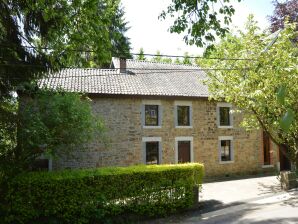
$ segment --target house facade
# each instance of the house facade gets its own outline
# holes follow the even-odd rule
[[[131,60],[121,60],[113,57],[112,69],[65,69],[40,81],[40,87],[55,88],[61,88],[67,91],[87,93],[92,100],[93,113],[103,118],[106,128],[106,143],[98,139],[88,145],[87,149],[82,150],[78,149],[73,155],[59,158],[52,161],[52,169],[115,166],[125,166],[139,164],[169,164],[189,162],[199,162],[205,164],[205,175],[210,176],[217,176],[237,174],[253,174],[279,168],[279,151],[261,130],[246,131],[240,124],[244,115],[240,112],[235,112],[233,105],[223,102],[208,101],[208,88],[203,82],[206,78],[205,74],[198,66],[168,64]]]

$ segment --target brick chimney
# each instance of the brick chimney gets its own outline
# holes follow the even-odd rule
[[[120,66],[120,73],[126,73],[127,72],[126,69],[126,59],[124,58],[120,58],[120,64],[119,62]]]

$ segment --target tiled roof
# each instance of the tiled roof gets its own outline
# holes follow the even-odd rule
[[[202,83],[202,80],[206,79],[206,75],[198,66],[172,64],[152,62],[134,60],[130,59],[126,59],[127,73],[120,73],[118,67],[119,63],[119,59],[112,58],[115,69],[89,69],[75,68],[63,69],[57,73],[49,74],[47,78],[40,80],[39,85],[42,89],[45,87],[55,89],[60,88],[72,92],[92,93],[101,94],[141,95],[177,96],[198,97],[208,97],[208,91],[207,86]]]

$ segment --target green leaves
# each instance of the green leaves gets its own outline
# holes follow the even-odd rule
[[[283,131],[288,132],[290,128],[291,124],[292,125],[295,118],[295,116],[294,112],[290,109],[287,110],[287,111],[281,119],[280,124],[281,127]]]
[[[224,100],[233,104],[238,108],[246,113],[245,127],[256,128],[260,126],[268,131],[273,141],[277,144],[287,144],[292,156],[298,153],[296,142],[298,141],[298,119],[297,114],[298,108],[297,99],[298,93],[297,46],[292,41],[297,35],[295,24],[286,23],[284,28],[277,37],[266,32],[260,32],[255,20],[250,16],[246,24],[246,30],[232,35],[228,35],[216,46],[215,50],[211,51],[209,57],[232,58],[240,58],[243,60],[210,60],[206,62],[202,59],[198,61],[199,65],[208,68],[223,68],[223,70],[209,72],[207,81],[212,100]]]
[[[41,220],[53,219],[60,223],[106,223],[107,220],[115,218],[116,223],[122,222],[118,219],[122,216],[127,218],[127,214],[132,214],[145,217],[152,216],[160,216],[193,206],[194,198],[193,189],[202,183],[204,168],[202,164],[194,163],[189,164],[136,166],[124,167],[109,167],[97,169],[66,170],[62,171],[44,172],[33,172],[20,175],[9,182],[9,192],[5,196],[9,213],[6,218],[10,217],[12,223],[16,222],[27,223],[41,223]]]
[[[20,115],[20,122],[18,138],[19,147],[30,155],[31,161],[24,160],[23,163],[28,164],[39,155],[47,152],[53,156],[68,154],[78,147],[82,148],[82,144],[92,140],[95,134],[97,134],[99,139],[104,129],[102,121],[92,115],[90,101],[79,94],[75,93],[56,92],[48,91],[41,91],[36,94],[34,98],[22,103]]]
[[[277,99],[280,104],[283,105],[285,101],[286,91],[286,89],[287,91],[286,86],[282,86],[278,88],[277,95]]]
[[[227,4],[231,0],[225,0],[220,4],[215,0],[202,0],[198,1],[176,0],[172,0],[172,2],[167,9],[160,14],[159,19],[163,20],[167,18],[167,16],[175,18],[173,25],[169,28],[170,32],[175,33],[186,33],[183,38],[186,43],[192,45],[194,44],[199,47],[203,47],[212,48],[214,40],[218,37],[224,37],[229,31],[228,25],[232,22],[231,18],[235,11],[232,5]],[[218,7],[214,4],[219,4],[219,10],[213,10]],[[239,3],[242,0],[238,0]]]

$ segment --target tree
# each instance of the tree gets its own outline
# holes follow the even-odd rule
[[[162,62],[161,52],[158,50],[157,51],[155,57],[152,58],[152,61],[155,62]]]
[[[5,197],[9,188],[9,183],[18,173],[29,171],[35,160],[41,155],[55,157],[64,154],[71,154],[72,150],[79,148],[81,150],[85,149],[83,143],[87,143],[95,137],[103,140],[104,127],[102,121],[98,118],[92,115],[90,100],[86,97],[77,93],[69,93],[56,91],[40,90],[34,94],[27,97],[22,98],[26,100],[20,102],[17,125],[17,129],[13,129],[12,136],[3,135],[3,130],[7,132],[7,129],[1,129],[0,154],[0,216],[5,215],[9,208]],[[3,136],[6,143],[2,145]],[[10,105],[16,106],[15,103]]]
[[[213,9],[217,7],[213,5],[218,2],[215,0],[202,0],[196,1],[176,0],[172,0],[172,2],[167,9],[160,14],[159,19],[164,19],[168,16],[176,18],[173,24],[169,29],[171,33],[178,33],[178,34],[186,32],[183,38],[186,44],[194,45],[201,47],[206,46],[208,48],[212,47],[212,43],[214,42],[216,37],[224,37],[229,31],[228,25],[232,22],[231,18],[235,11],[232,5],[229,5],[230,0],[220,1],[220,5],[217,11]],[[242,0],[238,0],[239,3]]]
[[[119,5],[120,0],[100,0],[70,1],[66,0],[48,1],[39,0],[31,1],[17,0],[13,1],[5,0],[0,2],[0,110],[0,153],[1,163],[7,160],[11,168],[23,166],[21,158],[34,158],[36,154],[27,155],[29,145],[18,137],[24,135],[22,128],[28,129],[26,125],[33,125],[29,128],[47,128],[53,131],[61,126],[56,126],[68,121],[68,117],[62,117],[61,123],[54,123],[48,127],[42,124],[45,120],[34,120],[30,113],[20,114],[18,108],[18,100],[15,91],[27,91],[29,95],[34,96],[37,86],[34,81],[45,76],[49,70],[56,71],[65,66],[101,66],[108,64],[113,54],[124,56],[129,54],[129,40],[124,36],[127,26],[123,19],[123,10]],[[73,111],[79,117],[84,115],[84,110]],[[0,166],[0,176],[3,175],[3,166]],[[65,93],[61,97],[70,100]],[[51,134],[42,137],[54,138]],[[43,130],[36,129],[42,136]],[[41,119],[39,114],[35,114],[37,119]],[[62,146],[65,138],[60,138]],[[55,111],[48,110],[55,116]],[[63,130],[71,131],[70,127]],[[63,108],[59,107],[61,114]],[[27,124],[21,122],[26,120]]]
[[[240,60],[219,60],[210,62],[202,66],[204,67],[220,69],[215,72],[208,72],[209,78],[207,82],[212,99],[219,100],[223,100],[234,104],[239,110],[244,112],[245,118],[243,125],[248,128],[261,127],[271,138],[277,145],[286,145],[289,151],[288,158],[295,164],[298,152],[298,105],[297,101],[298,89],[297,46],[290,40],[297,35],[294,24],[285,24],[285,28],[279,33],[278,37],[269,38],[269,33],[259,31],[255,21],[250,17],[247,23],[245,32],[240,32],[235,35],[229,35],[212,51],[211,56],[214,57],[232,59],[242,59]]]
[[[274,0],[273,3],[275,8],[272,16],[269,16],[269,20],[271,24],[270,28],[272,33],[276,32],[277,30],[285,28],[284,27],[286,19],[287,20],[291,23],[297,23],[296,26],[296,30],[298,30],[298,13],[297,15],[298,9],[298,1],[296,0],[288,0],[284,2],[279,2],[278,0]]]
[[[77,93],[70,93],[58,91],[42,90],[38,90],[35,94],[31,94],[32,97],[24,96],[19,106],[19,111],[18,130],[16,136],[17,148],[0,154],[1,167],[1,171],[8,167],[12,171],[28,170],[36,158],[42,154],[56,157],[64,154],[68,154],[78,147],[83,148],[83,144],[89,142],[95,136],[102,136],[104,127],[102,121],[92,114],[90,100],[86,97]]]
[[[132,56],[130,53],[131,50],[129,38],[128,39],[125,35],[126,33],[129,28],[127,27],[128,23],[124,19],[124,15],[125,13],[122,7],[119,6],[116,11],[113,17],[112,16],[111,24],[109,32],[112,46],[111,52],[112,56],[122,58],[131,58]]]
[[[162,62],[171,64],[172,63],[172,59],[170,58],[166,58],[168,57],[164,58],[163,57]]]
[[[145,61],[146,59],[146,57],[145,57],[143,48],[140,48],[137,58],[137,60],[141,60]]]
[[[181,64],[181,62],[179,58],[177,57],[174,62],[176,64]]]
[[[188,65],[192,64],[192,63],[189,57],[188,52],[185,52],[184,55],[183,62],[181,63],[185,64],[189,64]]]
[[[126,24],[123,19],[123,10],[119,5],[120,0],[105,0],[69,1],[65,0],[51,1],[24,1],[20,0],[12,1],[5,0],[0,2],[0,44],[1,50],[0,65],[0,85],[1,97],[9,97],[9,93],[19,85],[42,76],[47,69],[55,69],[65,66],[89,66],[90,60],[98,66],[109,64],[112,54],[127,56],[129,55],[129,41],[124,35],[127,29]]]

